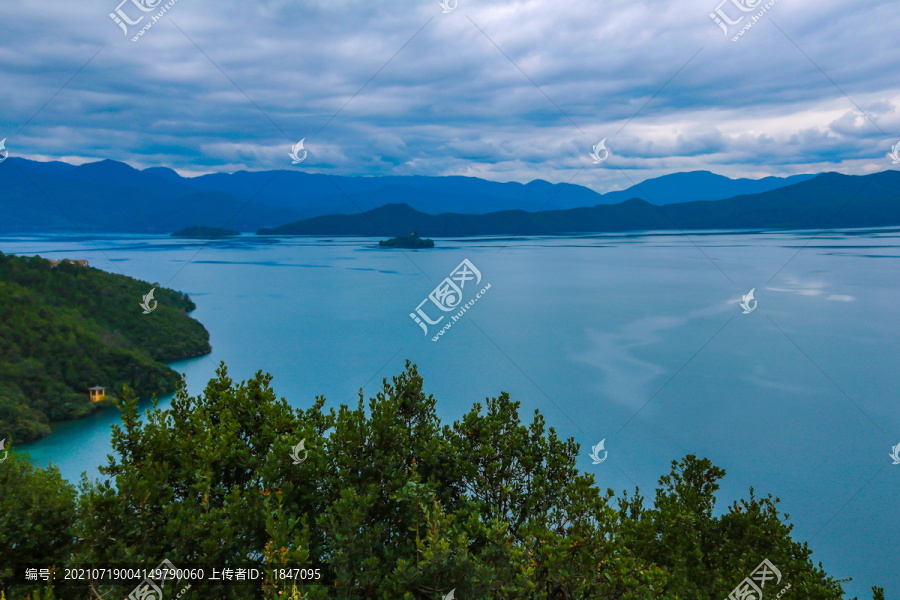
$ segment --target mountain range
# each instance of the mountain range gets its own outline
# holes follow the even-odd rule
[[[347,177],[287,170],[212,174],[187,178],[164,166],[139,170],[119,161],[103,160],[77,166],[62,162],[41,162],[12,157],[0,164],[0,232],[84,231],[97,232],[167,233],[191,226],[204,225],[250,232],[325,215],[352,215],[393,204],[405,204],[414,211],[436,215],[449,212],[479,215],[515,211],[531,212],[611,205],[638,197],[659,206],[692,201],[710,201],[777,190],[810,180],[815,174],[796,175],[784,178],[732,179],[705,171],[678,173],[650,179],[628,189],[601,194],[583,186],[537,180],[527,183],[497,182],[471,177],[390,176],[386,177]]]
[[[712,201],[695,201],[658,206],[634,197],[618,204],[557,210],[547,210],[535,213],[517,210],[480,214],[445,213],[436,215],[423,213],[406,204],[390,204],[364,213],[320,216],[274,228],[259,230],[260,235],[327,235],[398,236],[414,231],[423,236],[450,237],[489,235],[544,235],[652,230],[751,229],[805,229],[878,227],[900,225],[900,171],[886,171],[864,176],[850,176],[834,173],[826,173],[805,181],[765,192]]]

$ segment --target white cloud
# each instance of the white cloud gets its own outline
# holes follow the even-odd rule
[[[0,133],[18,156],[114,158],[136,165],[162,164],[185,172],[278,169],[286,158],[286,148],[305,136],[327,171],[344,174],[475,174],[491,179],[569,181],[606,191],[630,184],[614,167],[624,168],[635,182],[672,171],[706,169],[734,177],[776,175],[827,170],[858,174],[891,167],[884,154],[900,137],[900,94],[891,57],[882,47],[900,24],[900,15],[884,4],[780,2],[736,44],[726,40],[707,14],[713,9],[688,0],[604,3],[582,0],[561,4],[547,0],[460,2],[458,8],[445,16],[436,2],[288,2],[284,0],[256,2],[181,0],[135,44],[108,18],[118,2],[98,0],[77,3],[49,0],[39,3],[5,3],[0,9],[0,81],[5,101],[0,108]],[[607,166],[592,169],[586,152],[605,136],[614,155]]]

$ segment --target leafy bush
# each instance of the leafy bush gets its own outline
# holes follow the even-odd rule
[[[279,567],[321,568],[321,585],[307,586],[271,579],[249,587],[194,583],[182,598],[223,599],[439,599],[453,590],[458,599],[721,600],[766,557],[781,569],[784,600],[836,600],[843,597],[842,585],[812,564],[807,546],[793,540],[773,497],[735,501],[723,516],[715,516],[715,494],[724,472],[703,458],[685,456],[661,480],[651,507],[638,492],[616,499],[611,489],[601,493],[592,476],[577,470],[578,443],[560,439],[536,410],[530,422],[521,420],[518,404],[504,394],[477,404],[457,422],[442,426],[415,366],[408,365],[367,402],[326,410],[323,397],[306,410],[293,409],[270,388],[271,377],[260,372],[247,382],[232,382],[223,364],[201,394],[191,398],[182,382],[169,410],[153,409],[140,416],[133,395],[121,401],[122,425],[113,427],[113,453],[100,481],[82,479],[73,546],[61,542],[57,551],[74,563],[129,563],[154,567],[166,558],[176,565],[254,565],[266,572]],[[128,586],[84,585],[66,590],[65,598],[124,598],[131,590]],[[29,544],[37,548],[51,543],[49,530],[29,532]],[[63,532],[68,525],[73,504],[67,491],[60,502]],[[8,482],[7,496],[31,485],[19,476]],[[42,517],[20,509],[15,518],[28,522]],[[48,500],[55,496],[51,485],[39,487]],[[34,591],[21,585],[14,591],[22,595]]]

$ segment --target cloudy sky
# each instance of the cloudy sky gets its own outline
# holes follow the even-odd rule
[[[897,67],[900,24],[896,1],[725,0],[625,0],[448,0],[448,12],[435,0],[409,2],[348,0],[178,0],[134,42],[133,38],[169,0],[5,0],[0,7],[0,134],[11,156],[81,163],[110,157],[138,167],[169,166],[186,175],[223,171],[293,168],[347,175],[472,175],[500,181],[571,181],[604,192],[670,172],[705,169],[737,178],[828,171],[861,174],[897,167],[887,155],[900,139],[900,71]],[[290,166],[289,148],[303,137],[309,156],[300,166]],[[594,166],[588,152],[604,137],[611,154],[606,162]],[[109,16],[117,10],[131,22],[126,33]],[[727,30],[727,35],[709,15],[717,11]]]

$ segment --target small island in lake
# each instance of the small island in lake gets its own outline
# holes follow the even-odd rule
[[[431,239],[421,239],[416,232],[414,232],[407,236],[399,237],[384,241],[379,241],[379,247],[414,249],[433,248],[435,242]]]
[[[203,239],[214,239],[218,238],[238,236],[239,232],[227,229],[202,226],[192,226],[172,233],[171,236],[176,237]]]

